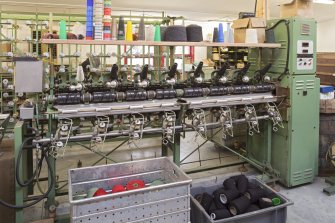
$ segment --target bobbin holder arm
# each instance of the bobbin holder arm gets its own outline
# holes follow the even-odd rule
[[[203,70],[203,62],[200,62],[195,71],[194,72],[194,76],[195,78],[200,77],[202,77],[200,76],[204,73]]]
[[[168,78],[171,79],[175,78],[176,72],[177,74],[177,70],[178,64],[176,63],[174,63],[170,70],[166,72],[163,72],[162,75],[168,75]]]
[[[243,80],[243,77],[247,75],[247,73],[250,68],[251,65],[252,64],[248,63],[243,67],[245,68],[243,68],[238,71],[237,72],[237,83],[239,84],[243,83],[242,78]]]
[[[272,64],[270,63],[268,64],[264,67],[261,69],[256,71],[254,75],[255,77],[256,82],[258,82],[259,83],[263,81],[265,76],[271,68],[272,66]]]
[[[118,79],[118,72],[119,68],[118,68],[117,64],[113,64],[110,74],[111,81],[117,81]]]
[[[149,66],[147,65],[145,65],[140,73],[136,73],[135,76],[135,86],[138,88],[145,88],[149,86],[150,82],[148,79]],[[139,79],[138,77],[139,75]]]
[[[188,77],[188,81],[189,81],[193,84],[199,84],[203,83],[204,75],[205,77],[203,70],[202,71],[203,67],[203,62],[200,62],[197,67],[197,68],[192,70],[192,71],[187,72]]]
[[[140,76],[140,81],[143,81],[148,79],[149,66],[147,65],[145,65],[140,73],[136,73],[135,76],[135,77]]]
[[[226,76],[226,72],[229,67],[229,64],[228,63],[224,63],[220,69],[214,70],[211,74],[212,79],[218,79],[222,77]]]

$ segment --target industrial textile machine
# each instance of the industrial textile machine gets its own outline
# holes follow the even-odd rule
[[[26,94],[31,100],[20,108],[21,121],[15,125],[15,147],[18,152],[22,143],[28,143],[23,134],[33,135],[32,144],[48,162],[50,191],[47,195],[49,208],[55,204],[55,164],[58,158],[64,156],[68,143],[86,141],[90,150],[99,153],[103,150],[105,142],[116,137],[127,137],[130,142],[138,142],[147,135],[158,135],[162,137],[162,155],[167,156],[170,148],[173,152],[174,163],[180,164],[180,136],[183,132],[196,131],[199,136],[231,151],[256,167],[273,179],[279,180],[284,185],[290,187],[312,182],[317,172],[319,92],[319,81],[316,77],[316,22],[312,20],[293,18],[286,20],[278,20],[268,21],[267,42],[278,44],[277,48],[258,47],[254,46],[249,51],[249,62],[243,69],[234,69],[223,63],[212,72],[209,78],[206,77],[202,61],[191,71],[182,74],[176,63],[171,59],[168,69],[157,76],[157,68],[147,65],[136,69],[132,75],[127,67],[116,63],[107,71],[101,72],[101,61],[98,55],[92,55],[78,67],[79,71],[77,75],[68,74],[67,68],[54,65],[53,50],[58,40],[48,40],[43,42],[49,45],[49,62],[17,62],[15,91]],[[235,125],[244,124],[246,138],[243,149],[230,147],[225,143],[227,139],[235,138]],[[19,171],[24,172],[29,170],[21,165]],[[23,193],[18,185],[17,193]],[[45,75],[45,68],[51,71]],[[218,129],[220,134],[213,134]]]

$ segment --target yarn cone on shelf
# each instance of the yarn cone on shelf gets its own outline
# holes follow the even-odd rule
[[[117,39],[120,40],[125,40],[125,26],[124,19],[121,15],[119,19],[118,32]]]
[[[66,26],[66,21],[62,20],[61,20],[59,24],[60,29],[59,34],[59,39],[67,39]]]
[[[126,37],[126,41],[133,41],[133,36],[132,25],[132,21],[127,21]]]
[[[112,20],[111,36],[112,41],[113,40],[117,40],[118,34],[117,21],[114,17]]]
[[[223,43],[224,41],[224,35],[223,24],[221,23],[219,24],[218,33],[218,42]]]
[[[213,42],[218,42],[218,28],[214,28],[213,33]]]
[[[145,40],[145,27],[144,18],[141,18],[139,26],[138,36],[138,40]]]
[[[154,41],[159,42],[161,41],[161,36],[160,25],[156,25],[155,28],[155,32]]]
[[[155,27],[153,26],[148,26],[147,28],[146,26],[145,40],[148,41],[154,41],[155,31]]]

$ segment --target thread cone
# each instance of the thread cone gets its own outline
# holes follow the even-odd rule
[[[157,25],[156,24],[155,31],[154,41],[159,42],[161,41],[161,34],[160,27],[161,26]]]
[[[145,40],[145,27],[144,18],[141,18],[139,26],[138,40]]]
[[[132,26],[132,21],[128,21],[127,24],[126,37],[126,41],[133,41],[133,37]]]

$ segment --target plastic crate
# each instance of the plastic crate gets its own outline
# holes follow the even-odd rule
[[[133,222],[131,223],[146,222],[179,223],[186,223],[190,222],[190,189],[191,179],[172,162],[167,158],[156,158],[154,159],[144,160],[101,166],[76,169],[69,170],[69,198],[71,209],[71,221],[75,223],[91,223],[97,222],[101,223],[105,222],[112,223]],[[165,184],[157,186],[151,186],[141,189],[123,192],[97,197],[87,198],[79,200],[74,199],[74,197],[85,193],[91,188],[103,188],[108,191],[116,184],[126,185],[127,182],[136,179],[142,179],[146,184],[158,179],[163,180]]]
[[[284,201],[281,205],[264,209],[257,211],[239,215],[230,218],[218,220],[212,220],[208,214],[194,197],[195,195],[207,192],[207,193],[212,194],[216,190],[221,187],[222,187],[222,183],[218,184],[213,179],[213,184],[209,184],[208,186],[192,187],[191,192],[192,195],[191,200],[191,222],[194,223],[271,223],[269,222],[278,223],[285,223],[287,218],[287,207],[294,204],[292,201],[282,195],[278,193],[256,178],[249,178],[249,181],[254,183],[260,186],[266,190],[274,193]]]

